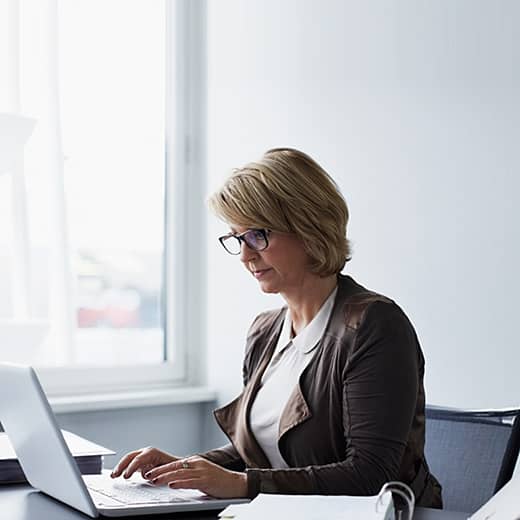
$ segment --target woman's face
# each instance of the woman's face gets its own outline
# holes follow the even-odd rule
[[[291,293],[291,290],[300,288],[305,277],[309,272],[309,259],[302,242],[294,234],[274,232],[268,234],[268,247],[261,251],[256,251],[248,247],[245,243],[241,244],[240,260],[248,271],[256,278],[262,291],[266,293]],[[233,226],[231,232],[239,234],[244,232],[249,228]]]

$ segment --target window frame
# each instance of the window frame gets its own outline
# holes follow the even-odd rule
[[[164,362],[151,365],[35,367],[45,390],[51,396],[82,395],[199,385],[205,383],[206,303],[206,269],[205,256],[206,226],[204,209],[206,154],[206,34],[206,0],[165,0],[166,23],[165,176],[164,211],[163,298]],[[196,239],[191,231],[197,228]]]

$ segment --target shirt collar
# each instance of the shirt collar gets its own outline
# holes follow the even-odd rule
[[[278,353],[282,350],[291,342],[298,351],[303,354],[308,354],[316,347],[324,333],[331,314],[337,290],[337,286],[323,304],[318,312],[312,320],[298,335],[291,339],[292,321],[289,309],[287,309],[276,350]]]
[[[282,328],[277,344],[275,351],[275,354],[280,352],[286,348],[291,342],[292,320],[290,314],[289,309],[287,309],[285,315],[283,323]]]

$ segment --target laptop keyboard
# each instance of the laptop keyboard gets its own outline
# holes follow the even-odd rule
[[[89,483],[88,488],[98,493],[111,498],[125,504],[173,503],[178,502],[190,502],[197,501],[201,498],[194,496],[193,490],[185,490],[179,489],[175,490],[165,487],[157,487],[150,484],[137,482],[112,483],[99,481],[94,484]]]

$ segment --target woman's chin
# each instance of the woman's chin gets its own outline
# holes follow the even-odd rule
[[[259,283],[261,291],[265,293],[278,293],[279,291],[277,287],[273,284],[266,281],[260,281]]]

